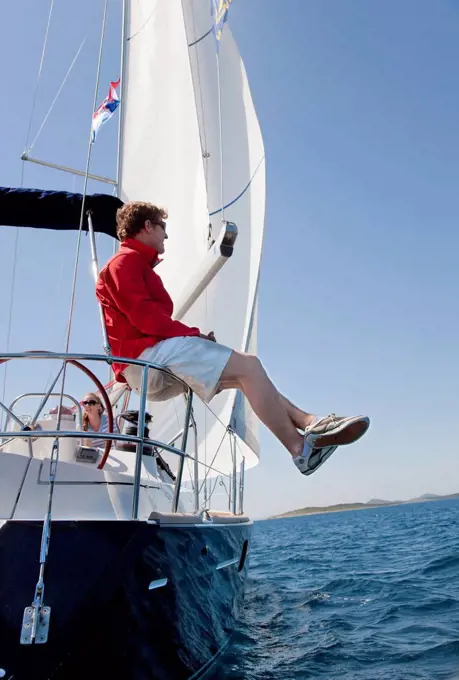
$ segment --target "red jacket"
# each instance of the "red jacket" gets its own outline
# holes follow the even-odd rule
[[[167,338],[183,336],[199,336],[200,330],[172,319],[173,303],[160,278],[151,268],[157,260],[158,252],[134,238],[129,238],[122,242],[119,252],[112,257],[101,271],[98,278],[96,289],[96,295],[102,306],[108,336],[113,356],[124,356],[130,358],[136,358],[146,349]],[[126,382],[121,374],[127,364],[114,363],[113,368],[117,381]]]

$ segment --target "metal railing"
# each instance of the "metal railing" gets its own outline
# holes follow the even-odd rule
[[[9,406],[9,416],[14,415],[13,410],[17,403],[24,399],[28,398],[43,397],[60,397],[60,393],[54,392],[48,393],[40,392],[31,392],[29,393],[25,393],[20,395],[13,400]],[[78,417],[77,421],[81,428],[83,421],[83,416],[81,406],[77,399],[75,399],[71,394],[64,393],[63,397],[73,402],[77,410]],[[40,411],[44,408],[40,403]],[[35,418],[39,416],[39,412]],[[8,424],[8,418],[6,424]],[[31,421],[33,424],[33,419]],[[26,423],[29,425],[31,423]]]
[[[38,352],[0,354],[0,362],[14,359],[31,360],[36,359],[59,360],[63,363],[46,393],[30,393],[18,396],[9,407],[0,401],[0,408],[6,412],[5,431],[0,431],[0,456],[5,446],[13,440],[24,439],[27,443],[29,458],[18,492],[16,502],[10,519],[14,518],[15,509],[23,490],[34,452],[32,442],[44,438],[53,440],[49,462],[47,507],[43,522],[39,560],[39,573],[31,605],[25,607],[20,639],[21,644],[43,643],[47,641],[51,607],[44,604],[45,574],[52,531],[53,497],[59,462],[59,446],[61,438],[84,439],[84,430],[61,430],[62,403],[64,396],[75,403],[81,427],[82,414],[79,402],[64,392],[66,366],[68,362],[73,363],[98,385],[104,400],[109,407],[109,424],[114,424],[113,413],[105,389],[96,376],[78,360],[102,362],[111,366],[113,362],[141,367],[142,376],[137,426],[137,435],[129,435],[116,432],[97,432],[95,438],[107,442],[133,442],[136,446],[131,518],[136,522],[139,518],[139,508],[144,446],[170,452],[179,458],[172,503],[172,512],[178,512],[185,460],[193,459],[194,510],[197,515],[200,510],[200,494],[198,443],[197,425],[193,413],[193,392],[181,379],[171,376],[182,385],[186,400],[186,406],[183,427],[169,444],[145,436],[148,371],[153,370],[170,373],[167,369],[150,362],[137,359],[112,357],[105,355]],[[60,400],[55,430],[34,428],[50,396],[58,396]],[[233,513],[237,512],[236,441],[234,433],[227,428],[226,433],[230,438],[232,458],[232,472],[229,476],[229,506]],[[13,410],[15,405],[23,398],[41,396],[39,407],[28,424],[23,423]],[[194,431],[195,447],[194,456],[190,456],[186,451],[190,428]],[[242,514],[243,478],[243,463],[239,479],[239,510]],[[102,468],[107,459],[110,445],[106,443],[98,468]],[[61,373],[63,375],[61,392],[52,392]],[[207,497],[207,477],[215,457],[204,475],[205,500]],[[8,430],[8,424],[12,419],[20,429]],[[180,449],[174,445],[180,440]],[[217,470],[220,475],[226,474]]]
[[[200,494],[199,465],[207,468],[204,478],[204,485],[210,471],[216,472],[219,476],[228,478],[229,508],[234,514],[243,512],[244,475],[243,470],[244,458],[242,462],[238,481],[239,495],[237,491],[236,445],[234,435],[229,429],[227,434],[231,437],[232,469],[229,474],[199,460],[198,455],[198,437],[197,426],[193,412],[193,393],[186,383],[175,376],[172,377],[183,385],[186,405],[183,427],[175,437],[168,443],[144,436],[148,380],[148,370],[157,370],[172,375],[165,368],[144,360],[95,354],[40,352],[0,353],[0,361],[11,360],[32,360],[37,359],[71,361],[93,361],[107,364],[118,363],[138,366],[142,368],[142,377],[138,420],[137,435],[127,435],[116,432],[97,432],[97,440],[136,443],[136,457],[133,481],[132,519],[138,520],[143,454],[144,446],[153,447],[173,454],[179,458],[172,504],[172,512],[178,511],[185,460],[193,461],[193,473],[194,509],[197,514],[200,509]],[[28,442],[30,452],[32,440],[47,438],[55,439],[53,451],[61,438],[82,439],[82,430],[64,430],[59,427],[55,430],[28,429],[0,431],[0,451],[14,439],[23,439]],[[12,411],[17,402],[26,397],[45,396],[40,405],[41,410],[50,396],[58,396],[62,394],[49,391],[48,393],[31,393],[20,395],[8,407],[0,401],[0,408],[7,412],[6,426],[11,418],[23,428],[25,424]],[[194,433],[194,455],[189,455],[186,451],[190,428]],[[81,418],[81,409],[79,403],[70,394],[63,394],[76,404]],[[181,439],[179,448],[174,444]],[[34,421],[39,417],[36,413]]]

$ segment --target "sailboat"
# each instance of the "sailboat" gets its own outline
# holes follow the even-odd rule
[[[44,362],[58,367],[42,391],[19,395],[10,403],[0,403],[4,418],[0,433],[0,677],[12,680],[130,678],[134,680],[190,680],[209,676],[229,642],[242,604],[253,523],[244,512],[244,472],[259,461],[257,422],[242,393],[223,391],[207,407],[188,389],[186,395],[159,404],[146,401],[146,380],[139,399],[126,385],[102,380],[113,360],[103,326],[100,352],[61,352],[17,350],[0,354],[1,362],[27,362],[29,376]],[[264,226],[265,170],[263,142],[245,70],[227,19],[230,0],[124,0],[121,32],[122,62],[116,193],[93,194],[9,187],[0,189],[0,225],[43,229],[43,239],[53,230],[74,230],[78,249],[90,245],[94,272],[98,267],[96,233],[104,233],[116,239],[115,211],[127,200],[149,201],[169,209],[167,255],[157,270],[174,300],[175,318],[214,331],[219,341],[243,352],[256,349],[258,285]],[[72,386],[72,371],[82,371],[106,407],[110,432],[98,434],[103,446],[98,450],[82,444],[82,409]],[[36,408],[26,416],[18,407],[24,397],[37,399]],[[153,366],[139,360],[125,360],[143,366],[144,376]],[[88,159],[84,180],[94,179]],[[71,305],[75,294],[76,259]]]

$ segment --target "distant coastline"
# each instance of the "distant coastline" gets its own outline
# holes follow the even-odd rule
[[[342,512],[353,510],[361,510],[380,507],[393,506],[405,504],[430,502],[451,499],[459,497],[459,492],[447,495],[425,494],[419,497],[406,500],[398,500],[390,501],[379,499],[372,499],[365,503],[346,503],[327,506],[322,507],[318,506],[307,507],[287,512],[267,518],[268,519],[276,519],[306,515],[311,515],[331,513]]]

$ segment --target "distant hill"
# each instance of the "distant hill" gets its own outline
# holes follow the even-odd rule
[[[306,515],[317,514],[374,508],[384,506],[389,506],[413,503],[431,502],[441,500],[445,500],[459,497],[459,492],[443,496],[434,494],[424,494],[419,497],[406,500],[398,500],[390,501],[379,499],[372,499],[365,503],[360,502],[339,504],[328,506],[312,506],[299,509],[271,517],[271,519]]]
[[[437,500],[443,497],[435,494],[424,494],[417,499],[415,500],[427,500],[425,501],[432,500]]]
[[[459,493],[455,493],[447,495],[425,494],[419,497],[412,499],[408,501],[404,501],[405,503],[418,502],[425,502],[432,501],[445,500],[454,498],[459,497]]]

